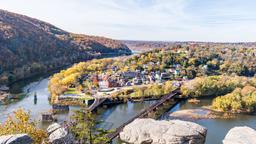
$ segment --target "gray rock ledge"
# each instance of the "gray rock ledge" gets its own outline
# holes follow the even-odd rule
[[[57,123],[55,123],[51,125],[47,128],[48,136],[49,134],[48,142],[52,144],[74,144],[75,142],[75,140],[72,134],[68,132],[69,131]]]
[[[32,138],[26,134],[17,134],[13,135],[8,135],[0,136],[0,144],[32,144],[33,142]]]
[[[204,144],[207,132],[207,129],[195,123],[186,121],[176,120],[171,120],[167,121],[165,120],[159,121],[151,119],[137,119],[130,123],[129,125],[125,126],[123,130],[120,134],[120,139],[125,142],[127,143],[134,144]]]
[[[243,127],[235,127],[230,130],[229,131],[225,137],[223,141],[223,144],[256,144],[256,131],[253,129],[249,127],[245,126]]]

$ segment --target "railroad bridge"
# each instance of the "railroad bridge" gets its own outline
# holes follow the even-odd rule
[[[133,121],[138,118],[145,118],[149,116],[149,113],[156,111],[160,106],[164,105],[165,102],[172,100],[173,102],[171,106],[169,107],[172,108],[181,100],[175,100],[175,96],[180,95],[180,88],[178,88],[176,89],[170,93],[164,96],[152,105],[145,109],[129,120],[117,128],[116,128],[114,132],[108,134],[107,136],[111,141],[116,137],[118,136],[121,131],[122,131],[124,127]]]

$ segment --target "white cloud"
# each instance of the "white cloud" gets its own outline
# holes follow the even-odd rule
[[[212,1],[190,0],[71,0],[46,0],[42,1],[36,0],[0,0],[0,6],[4,9],[34,17],[51,23],[65,30],[72,32],[106,36],[118,39],[162,40],[189,40],[212,41],[255,41],[254,37],[256,30],[253,30],[253,26],[256,22],[256,17],[252,14],[256,12],[253,7],[252,1],[246,0],[247,2],[235,0],[218,0]]]

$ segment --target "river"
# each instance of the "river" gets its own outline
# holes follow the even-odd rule
[[[22,108],[31,112],[32,118],[39,120],[39,125],[45,129],[49,124],[40,122],[41,117],[41,113],[45,112],[51,109],[51,106],[48,100],[49,95],[48,88],[48,78],[36,78],[26,82],[20,82],[16,84],[15,88],[22,87],[23,93],[27,93],[25,97],[19,101],[12,103],[8,105],[0,105],[0,111],[1,115],[0,118],[0,122],[2,122],[7,118],[8,114],[11,114],[15,109]],[[256,116],[248,115],[240,115],[235,119],[206,119],[194,121],[197,123],[208,128],[206,144],[220,144],[226,134],[232,127],[237,126],[248,126],[256,128]],[[116,105],[109,107],[106,109],[100,108],[99,112],[98,119],[103,120],[101,127],[108,129],[112,129],[116,128],[120,125],[125,122],[145,108],[155,102],[153,101],[146,101],[144,102],[138,102],[134,103],[130,102],[123,104]],[[198,105],[187,103],[189,102],[182,102],[176,106],[170,111],[166,113],[163,117],[167,117],[169,113],[176,110],[200,108],[202,105],[206,105],[210,104],[211,100],[202,100],[202,103]],[[64,121],[71,115],[73,110],[78,109],[80,107],[70,107],[70,112],[57,115],[59,122]],[[38,94],[37,95],[37,102],[34,101],[34,93]]]
[[[39,121],[38,125],[43,128],[45,128],[50,124],[48,123],[42,123],[41,120],[41,114],[50,110],[51,106],[48,100],[49,94],[50,96],[48,89],[48,78],[42,78],[38,77],[30,80],[22,81],[21,81],[12,86],[12,91],[16,93],[18,92],[26,94],[25,95],[25,97],[20,100],[16,102],[13,102],[7,105],[0,105],[0,111],[1,115],[0,118],[0,122],[3,122],[13,111],[17,109],[22,108],[25,110],[30,112],[31,116],[31,118],[35,119]],[[78,109],[78,107],[71,107],[70,106],[71,110],[70,112],[57,114],[57,117],[60,122],[67,120],[67,116],[69,116],[72,114],[72,110]],[[37,100],[35,102],[34,96],[35,92],[37,96]]]
[[[192,121],[199,124],[207,128],[208,129],[207,132],[206,143],[204,144],[222,144],[222,141],[230,129],[236,126],[248,126],[253,128],[256,129],[256,115],[250,115],[242,114],[238,114],[235,118],[229,119],[204,119]],[[174,108],[164,115],[169,115],[171,112],[179,110],[191,109],[195,109],[200,108],[203,106],[210,105],[212,100],[210,99],[204,99],[202,100],[201,100],[200,104],[193,104],[186,101],[184,103],[184,101],[175,106]]]

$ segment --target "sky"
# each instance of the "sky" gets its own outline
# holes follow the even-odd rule
[[[17,13],[22,14],[48,22],[64,30],[71,32],[83,34],[96,35],[125,40],[143,40],[166,41],[201,41],[224,42],[256,42],[256,0],[0,0],[0,9],[2,9]]]

